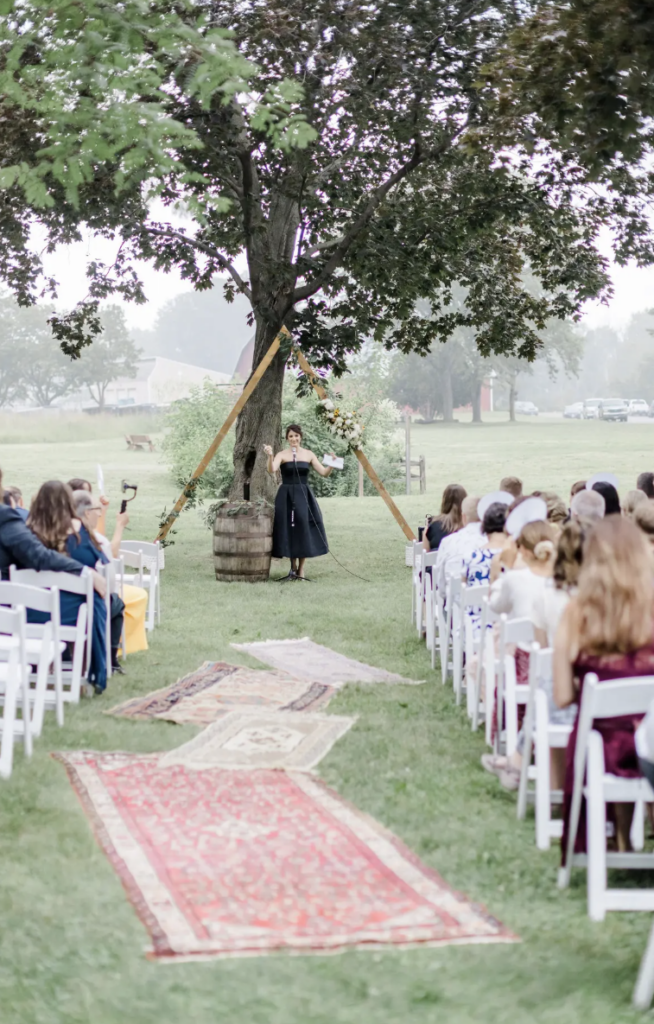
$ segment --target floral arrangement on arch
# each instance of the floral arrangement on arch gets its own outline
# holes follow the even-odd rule
[[[341,411],[329,397],[318,402],[318,411],[327,422],[330,432],[348,443],[348,450],[360,448],[364,427],[355,413]]]

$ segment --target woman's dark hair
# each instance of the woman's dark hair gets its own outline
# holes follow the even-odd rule
[[[73,478],[66,483],[72,492],[83,490],[89,492],[93,490],[90,482],[82,478]]]
[[[605,501],[605,516],[616,514],[620,516],[622,512],[618,493],[615,487],[610,483],[603,481],[599,481],[593,484],[592,489],[596,491],[604,497]]]
[[[484,515],[482,525],[482,531],[485,535],[501,533],[504,531],[507,515],[507,506],[499,502],[495,502],[489,506]]]
[[[638,476],[636,485],[637,489],[642,491],[650,499],[654,498],[654,473],[650,472],[643,472]]]
[[[435,521],[439,522],[446,533],[452,533],[460,529],[462,525],[462,513],[461,508],[463,501],[467,496],[467,492],[463,486],[454,484],[450,484],[444,490],[441,503],[441,510],[439,515],[435,517]]]
[[[291,424],[286,428],[285,437],[288,440],[289,433],[294,432],[298,434],[302,437],[303,436],[303,432],[301,428],[298,424]]]
[[[27,525],[46,547],[60,552],[64,551],[67,538],[73,530],[72,520],[75,516],[72,493],[68,485],[60,481],[48,481],[41,486],[31,505]]]

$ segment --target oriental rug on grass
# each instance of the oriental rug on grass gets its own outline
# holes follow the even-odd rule
[[[335,690],[324,683],[301,680],[282,672],[252,669],[220,662],[208,662],[170,686],[124,702],[105,713],[115,716],[134,719],[161,719],[183,724],[209,725],[227,712],[240,708],[298,711],[317,710],[326,707]]]
[[[54,754],[64,764],[103,847],[152,939],[151,956],[165,960],[272,953],[278,951],[304,953],[350,949],[516,941],[513,935],[485,911],[451,890],[392,834],[348,804],[319,780],[306,774],[277,771],[192,770],[183,766],[161,767],[159,755],[81,752]]]
[[[312,680],[336,687],[349,683],[390,683],[416,685],[425,681],[409,679],[347,657],[325,646],[316,643],[307,637],[298,639],[257,641],[249,643],[231,643],[232,647],[299,679]]]
[[[353,717],[278,711],[261,711],[251,708],[246,711],[242,710],[230,712],[206,728],[194,738],[162,756],[160,764],[164,768],[178,763],[197,770],[219,767],[241,769],[254,768],[287,769],[309,771],[321,761],[333,746],[351,727],[355,721]]]

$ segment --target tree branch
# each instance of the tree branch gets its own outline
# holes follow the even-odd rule
[[[455,138],[465,130],[463,126],[449,136],[435,149],[424,152],[417,143],[411,158],[375,189],[362,212],[354,221],[351,226],[338,241],[337,248],[314,279],[295,289],[291,299],[293,305],[310,297],[319,291],[343,261],[349,249],[371,220],[380,204],[391,189],[424,162],[437,158],[451,146]]]
[[[174,230],[164,230],[147,227],[142,230],[147,234],[165,238],[175,239],[201,251],[220,264],[230,275],[239,289],[251,302],[252,294],[250,289],[231,263],[214,247]]]

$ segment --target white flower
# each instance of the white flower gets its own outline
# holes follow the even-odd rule
[[[325,410],[329,412],[333,411],[334,407],[333,403],[328,399],[324,399],[319,403]]]

